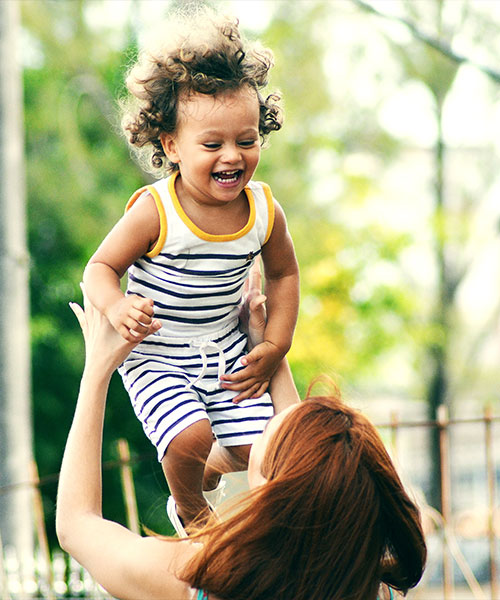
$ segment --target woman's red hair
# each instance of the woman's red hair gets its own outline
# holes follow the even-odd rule
[[[222,599],[235,600],[375,600],[381,581],[405,593],[421,579],[426,557],[426,548],[417,507],[409,498],[374,426],[359,412],[345,405],[337,396],[314,396],[301,403],[287,415],[269,440],[261,470],[268,482],[251,493],[244,507],[226,521],[202,532],[203,548],[181,574],[193,587],[205,589]]]

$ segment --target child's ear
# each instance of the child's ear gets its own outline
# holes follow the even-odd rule
[[[180,161],[177,151],[177,145],[174,137],[172,134],[164,133],[160,133],[160,141],[166,156],[171,162],[176,164]]]

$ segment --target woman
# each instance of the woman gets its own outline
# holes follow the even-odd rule
[[[86,348],[86,361],[74,418],[64,455],[59,486],[56,525],[61,546],[89,571],[97,581],[115,597],[133,600],[377,600],[394,598],[393,588],[404,593],[419,582],[424,567],[426,551],[418,510],[407,495],[373,425],[360,414],[344,405],[338,397],[311,397],[301,403],[294,403],[272,418],[261,437],[252,448],[248,474],[251,491],[238,510],[223,522],[210,524],[185,540],[139,536],[101,516],[101,452],[103,419],[110,376],[135,345],[124,340],[85,298],[85,312],[77,305],[71,305],[83,330]],[[283,361],[272,382],[272,392],[282,407],[296,394],[287,363]]]

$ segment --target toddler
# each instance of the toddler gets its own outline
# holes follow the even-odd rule
[[[197,517],[206,516],[209,505],[202,491],[217,488],[221,473],[246,469],[250,446],[274,411],[267,388],[276,367],[290,348],[298,310],[298,267],[283,211],[266,184],[251,180],[260,159],[261,140],[282,125],[279,97],[273,94],[264,99],[261,93],[273,63],[271,51],[242,39],[235,20],[202,12],[185,18],[177,17],[165,25],[159,42],[142,51],[127,78],[128,100],[124,107],[123,126],[132,147],[148,155],[153,172],[163,178],[134,192],[127,205],[125,214],[106,237],[85,268],[84,283],[89,298],[126,340],[141,340],[119,369],[136,413],[148,438],[155,446],[171,492],[166,510],[178,533]],[[267,322],[263,341],[247,353],[247,337],[239,328],[238,316],[243,286],[253,262],[262,257],[267,301]],[[120,282],[128,269],[127,294],[122,293]]]

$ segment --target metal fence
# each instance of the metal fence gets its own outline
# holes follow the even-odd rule
[[[495,416],[488,407],[480,417],[449,419],[445,407],[440,407],[437,421],[401,421],[394,412],[388,422],[377,425],[407,485],[413,491],[421,509],[429,548],[429,561],[423,580],[408,596],[413,600],[500,600],[499,569],[500,543],[500,508],[497,497],[497,489],[500,478],[500,436],[496,435],[496,428],[500,429],[500,416]],[[57,474],[39,480],[35,464],[31,482],[20,482],[18,486],[31,486],[33,491],[37,546],[35,556],[23,562],[16,557],[12,548],[2,547],[0,535],[0,600],[15,600],[27,598],[93,598],[100,599],[108,597],[105,592],[75,560],[59,550],[50,550],[47,539],[41,494],[42,486],[57,479]],[[105,465],[109,469],[119,469],[128,527],[137,532],[141,531],[134,486],[133,467],[141,458],[131,458],[126,440],[119,440],[117,444],[119,460]],[[422,478],[428,456],[424,439],[434,430],[438,430],[441,466],[441,488],[442,512],[438,511],[427,504],[422,488],[426,486]],[[481,484],[477,495],[460,493],[460,503],[456,500],[465,457],[471,461],[471,473]],[[8,488],[0,488],[0,494],[9,493],[15,485]],[[473,489],[466,477],[465,486],[470,493]],[[477,504],[478,493],[482,501],[481,506]]]

